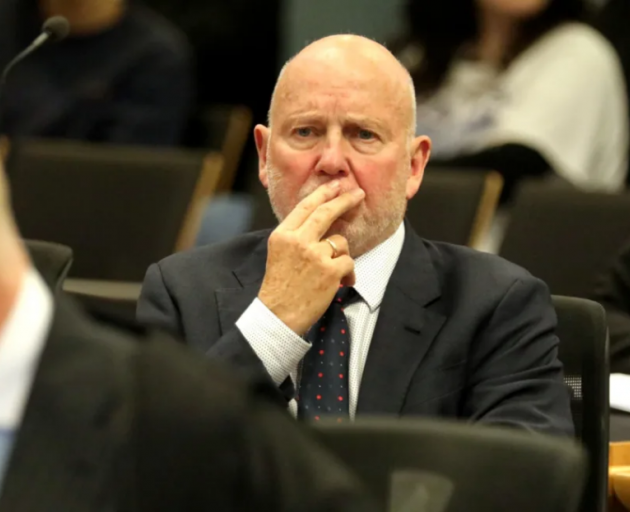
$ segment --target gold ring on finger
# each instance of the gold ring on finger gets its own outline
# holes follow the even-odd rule
[[[332,257],[333,259],[337,257],[338,253],[338,249],[336,244],[331,240],[328,238],[325,239],[325,240],[331,247],[333,251]]]

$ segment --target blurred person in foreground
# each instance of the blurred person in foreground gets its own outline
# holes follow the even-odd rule
[[[438,2],[410,0],[406,9],[411,31],[396,53],[413,75],[418,101],[418,133],[428,134],[433,140],[432,163],[455,167],[491,169],[499,171],[505,177],[507,198],[518,180],[525,176],[553,176],[587,191],[617,191],[623,188],[628,166],[628,111],[624,76],[616,52],[600,33],[583,22],[584,8],[582,0],[446,0]]]
[[[610,340],[610,358],[611,372],[630,374],[630,240],[628,240],[616,258],[614,263],[601,278],[595,290],[592,298],[602,304],[606,309]]]
[[[214,368],[204,357],[195,356],[162,334],[139,336],[91,321],[65,300],[55,302],[29,261],[12,219],[6,187],[0,172],[0,511],[57,511],[77,512],[146,511],[293,511],[370,510],[352,478],[298,428],[294,421],[271,400],[263,385],[242,382],[221,368]]]
[[[166,146],[179,144],[188,117],[192,94],[192,57],[186,38],[166,20],[142,5],[126,0],[1,0],[0,5],[0,68],[4,68],[10,60],[33,41],[41,31],[43,21],[51,16],[62,15],[70,22],[70,35],[63,41],[45,46],[16,66],[8,77],[0,109],[0,134],[10,136],[60,138],[109,143]]]
[[[524,270],[497,257],[456,246],[422,240],[403,219],[407,203],[419,189],[432,144],[427,136],[414,136],[416,122],[414,89],[409,75],[391,53],[377,43],[358,36],[330,36],[308,46],[282,69],[271,103],[268,126],[255,126],[260,175],[280,224],[275,230],[248,234],[230,242],[174,255],[148,268],[138,306],[138,320],[179,332],[189,345],[232,364],[236,371],[272,380],[294,416],[317,420],[327,414],[342,422],[359,415],[440,416],[558,434],[572,433],[569,397],[557,355],[556,319],[547,287]]]

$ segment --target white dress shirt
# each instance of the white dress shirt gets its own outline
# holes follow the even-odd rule
[[[356,290],[361,298],[344,308],[350,331],[349,390],[349,412],[352,419],[355,415],[361,380],[370,345],[387,285],[399,258],[405,238],[404,222],[392,236],[370,251],[355,260]],[[271,312],[259,299],[255,299],[239,319],[236,325],[263,363],[276,385],[280,385],[289,375],[296,384],[298,366],[312,345],[295,333]],[[293,399],[288,405],[292,415],[297,416],[297,403]]]
[[[0,485],[1,485],[12,442],[18,429],[19,429],[38,363],[48,335],[53,311],[53,298],[42,279],[35,270],[30,269],[23,281],[16,301],[4,325],[0,325]]]

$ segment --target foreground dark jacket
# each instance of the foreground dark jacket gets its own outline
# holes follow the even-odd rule
[[[42,356],[24,418],[16,440],[0,496],[0,511],[62,512],[320,511],[371,510],[350,476],[321,450],[282,409],[269,400],[264,385],[247,384],[168,339],[137,337],[93,323],[68,304],[59,303],[56,310],[53,327]]]

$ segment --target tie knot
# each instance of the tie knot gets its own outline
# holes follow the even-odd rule
[[[352,302],[357,296],[356,290],[352,287],[340,286],[338,290],[335,295],[334,302],[341,304],[342,307]]]

